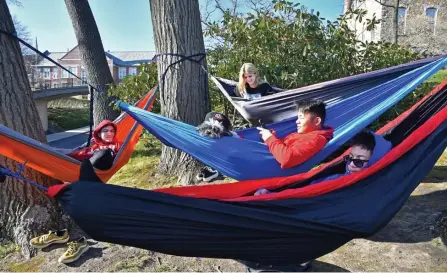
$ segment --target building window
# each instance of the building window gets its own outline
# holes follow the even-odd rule
[[[50,68],[44,68],[44,79],[50,79]]]
[[[52,79],[58,79],[58,72],[56,71],[52,71]]]
[[[58,88],[59,86],[59,84],[57,83],[53,83],[53,88]]]
[[[430,30],[434,32],[432,33],[435,33],[435,28],[437,16],[437,8],[429,7],[431,8],[427,8],[425,12],[428,17]]]
[[[83,82],[83,84],[86,84],[87,80],[87,75],[84,67],[81,67],[81,78]]]
[[[69,71],[74,74],[77,75],[77,67],[69,67]],[[69,78],[70,76],[70,78],[74,78],[76,77],[70,74]]]
[[[62,78],[68,78],[69,77],[69,73],[65,70],[62,70]]]
[[[405,34],[406,30],[406,24],[407,8],[403,7],[399,7],[398,10],[398,31],[400,35]]]
[[[126,77],[126,67],[120,67],[119,70],[119,79],[124,79],[122,78]]]
[[[137,73],[137,67],[130,67],[129,70],[129,75],[136,75]]]

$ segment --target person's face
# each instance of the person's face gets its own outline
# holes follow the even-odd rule
[[[253,85],[255,83],[256,77],[256,73],[251,73],[247,72],[245,73],[244,74],[244,78],[247,84],[248,83],[249,85]]]
[[[312,132],[312,131],[321,129],[321,118],[312,113],[299,111],[298,114],[296,122],[297,128],[297,132],[300,133],[307,133]]]
[[[104,127],[103,127],[100,132],[100,136],[103,141],[109,143],[113,141],[115,134],[115,130],[113,126],[109,125]]]
[[[364,147],[357,146],[353,146],[351,150],[350,154],[347,158],[347,163],[348,169],[351,173],[356,172],[357,172],[363,169],[369,161],[371,157],[372,153],[372,151],[362,148]]]

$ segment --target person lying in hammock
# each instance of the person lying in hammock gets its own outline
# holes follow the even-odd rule
[[[89,159],[92,163],[95,168],[102,170],[106,170],[111,168],[113,164],[113,160],[123,144],[119,142],[115,139],[117,128],[116,124],[111,121],[107,120],[103,120],[94,130],[91,142],[89,147],[83,146],[77,147],[73,149],[63,149],[55,148],[56,151],[63,153],[77,160],[81,161],[85,159]]]
[[[198,132],[203,136],[207,136],[213,138],[220,138],[226,136],[240,137],[238,134],[231,130],[232,125],[230,121],[227,116],[221,113],[215,112],[209,112],[205,117],[204,121],[197,128]],[[211,182],[215,178],[219,177],[219,172],[216,170],[206,165],[196,176],[196,182],[200,182],[202,181],[207,182]]]
[[[250,100],[257,99],[263,96],[269,95],[275,93],[272,87],[267,83],[262,81],[262,79],[257,68],[254,64],[250,63],[244,63],[241,68],[239,74],[239,81],[235,88],[234,93],[238,96]]]
[[[297,107],[298,117],[296,121],[297,128],[297,132],[293,133],[282,139],[277,138],[275,133],[267,129],[258,127],[258,129],[262,139],[283,169],[296,166],[306,161],[325,147],[328,141],[333,138],[333,128],[324,126],[326,114],[326,106],[324,102],[315,100],[303,100],[295,102]]]
[[[363,131],[356,135],[351,142],[351,150],[349,155],[345,156],[344,160],[346,163],[345,172],[341,174],[335,174],[312,181],[310,185],[322,182],[336,179],[343,176],[358,172],[371,166],[374,164],[387,154],[392,149],[392,144],[381,136],[371,132]],[[255,192],[255,196],[272,192],[263,188],[262,188]]]

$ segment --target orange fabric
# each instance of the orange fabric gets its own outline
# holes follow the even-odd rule
[[[333,128],[328,127],[326,130],[318,130],[307,133],[293,133],[282,139],[279,139],[274,135],[268,138],[265,143],[276,160],[281,164],[281,168],[290,168],[298,165],[306,161],[325,147],[328,141],[333,138]]]
[[[39,148],[33,147],[9,137],[0,134],[0,153],[4,156],[12,159],[21,163],[26,162],[26,166],[56,179],[67,182],[73,182],[79,180],[80,162],[74,159],[62,158],[51,154],[44,150],[40,150]],[[127,163],[130,158],[142,132],[143,128],[140,124],[130,136],[129,134],[136,121],[129,115],[125,115],[122,119],[115,122],[117,126],[117,132],[116,137],[117,141],[123,143],[128,136],[129,140],[122,148],[119,155],[111,169],[103,171],[101,170],[96,170],[96,173],[102,181],[106,182],[122,167]],[[136,105],[136,107],[143,108],[148,102],[154,91],[152,88]],[[145,110],[151,111],[155,97]]]

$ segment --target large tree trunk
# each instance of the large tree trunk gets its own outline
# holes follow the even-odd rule
[[[150,0],[150,6],[156,49],[159,53],[175,53],[188,56],[199,53],[205,53],[203,35],[201,27],[200,14],[198,0]],[[167,73],[166,80],[161,87],[160,93],[161,111],[164,116],[194,125],[199,125],[210,108],[208,89],[208,77],[198,64],[188,61],[184,61]],[[201,165],[186,154],[174,149],[163,146],[159,171],[166,174],[178,176],[180,184],[188,184]],[[169,65],[178,60],[178,57],[168,57],[159,58],[158,72],[160,76]],[[205,66],[206,62],[204,58],[201,63]]]
[[[61,214],[56,202],[34,187],[14,179],[8,178],[5,183],[0,184],[0,238],[5,238],[13,240],[20,246],[25,257],[29,258],[33,252],[28,243],[30,238],[57,226],[61,219]],[[43,142],[45,142],[45,134],[34,102],[18,40],[0,34],[0,123],[18,132]],[[14,34],[13,22],[5,0],[0,0],[0,28]],[[27,177],[43,185],[48,186],[57,182],[27,168],[23,174]],[[0,163],[14,170],[18,169],[18,163],[0,156]]]
[[[109,85],[113,83],[113,78],[107,62],[103,45],[93,14],[89,5],[88,0],[65,0],[66,6],[71,19],[77,40],[82,61],[86,71],[89,84],[101,90],[101,92],[94,91],[94,122],[95,126],[105,119],[113,120],[119,113],[113,110],[107,92]]]

